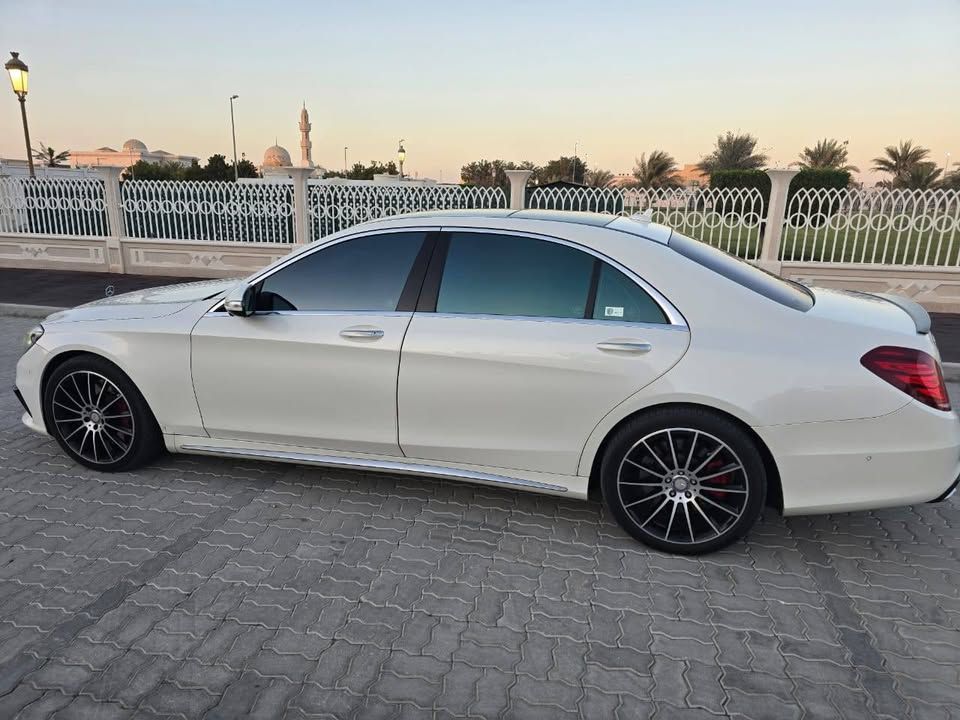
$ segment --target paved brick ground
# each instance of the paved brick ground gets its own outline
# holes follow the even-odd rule
[[[100,475],[68,462],[53,443],[22,430],[12,394],[0,394],[0,718],[242,717],[713,718],[960,718],[960,505],[956,502],[871,513],[785,520],[768,515],[747,542],[701,560],[670,557],[647,550],[626,538],[598,506],[472,486],[200,458],[172,457],[136,474]],[[0,318],[0,387],[9,387],[25,321]]]

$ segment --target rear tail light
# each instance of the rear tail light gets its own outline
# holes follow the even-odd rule
[[[881,346],[870,351],[861,358],[861,364],[882,379],[917,400],[936,409],[946,411],[950,410],[950,403],[939,363],[928,353],[914,349],[892,346]]]

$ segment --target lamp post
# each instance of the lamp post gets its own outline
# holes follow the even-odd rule
[[[574,148],[574,156],[572,166],[572,183],[576,183],[576,178],[578,159],[578,153],[579,141],[576,141]]]
[[[344,154],[344,178],[346,178],[347,174],[347,156],[348,146],[344,146],[343,150]]]
[[[234,113],[234,100],[238,98],[238,95],[235,94],[230,97],[230,104],[231,124],[232,136],[233,152],[234,166],[235,182],[238,182],[238,169],[236,143]]]
[[[406,156],[406,152],[403,146],[404,139],[400,139],[398,148],[397,153],[397,157],[399,165],[399,175],[401,181],[404,177],[403,172],[403,166]]]
[[[35,173],[25,105],[28,88],[28,67],[19,57],[19,53],[11,51],[11,59],[6,62],[4,66],[9,75],[12,87],[20,102],[21,111],[30,177],[35,177]]]

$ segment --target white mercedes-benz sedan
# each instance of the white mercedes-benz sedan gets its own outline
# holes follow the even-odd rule
[[[601,497],[626,531],[651,547],[679,553],[702,553],[725,546],[749,530],[766,504],[788,514],[857,510],[945,499],[956,486],[960,462],[960,425],[949,403],[927,314],[919,305],[898,297],[810,288],[787,281],[643,218],[542,211],[477,210],[405,215],[359,225],[304,247],[247,279],[186,284],[112,297],[52,315],[30,333],[15,382],[29,428],[51,435],[74,461],[101,471],[128,470],[150,462],[161,450],[383,471],[488,484],[579,498]]]

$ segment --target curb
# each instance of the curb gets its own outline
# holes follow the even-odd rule
[[[11,317],[35,318],[42,319],[53,313],[66,309],[62,307],[9,303],[0,303],[0,315]]]

